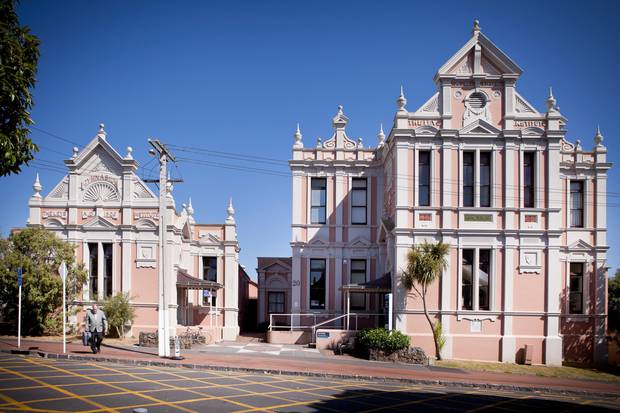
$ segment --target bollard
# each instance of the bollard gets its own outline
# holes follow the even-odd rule
[[[148,409],[144,408],[135,408],[134,410],[133,408],[133,413],[148,413]]]

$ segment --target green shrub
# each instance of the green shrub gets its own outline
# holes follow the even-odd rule
[[[389,331],[382,328],[373,328],[359,331],[357,335],[357,343],[364,348],[368,350],[381,350],[387,353],[395,352],[409,347],[410,341],[408,336],[397,330]]]
[[[130,304],[130,298],[128,293],[119,292],[105,301],[103,302],[103,310],[106,316],[110,329],[113,328],[118,338],[124,338],[125,330],[125,326],[128,324],[132,324],[135,317],[135,310]]]

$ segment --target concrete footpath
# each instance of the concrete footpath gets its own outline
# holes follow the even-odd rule
[[[22,341],[21,349],[39,357],[79,359],[142,365],[183,367],[190,368],[257,372],[342,378],[395,381],[419,384],[439,384],[447,386],[474,387],[504,390],[556,393],[595,394],[607,397],[620,397],[620,387],[618,383],[500,373],[480,372],[430,366],[413,366],[401,364],[374,362],[338,356],[308,359],[238,354],[222,354],[189,350],[183,354],[184,360],[173,360],[163,359],[154,354],[152,349],[141,349],[137,347],[102,346],[101,353],[95,355],[79,343],[67,343],[67,353],[62,355],[62,343],[27,339]],[[3,338],[0,341],[0,351],[8,353],[17,350],[17,339]]]

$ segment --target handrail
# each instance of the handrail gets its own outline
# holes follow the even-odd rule
[[[341,315],[317,324],[312,327],[312,337],[316,343],[316,328],[322,325],[335,321],[344,317],[346,317],[346,330],[350,330],[349,319],[350,316],[354,316],[355,320],[355,331],[359,330],[358,329],[358,316],[368,316],[383,315],[383,313],[346,313]]]
[[[316,313],[269,313],[269,322],[268,331],[273,331],[274,328],[281,329],[288,329],[291,331],[298,329],[304,330],[305,329],[309,329],[316,323],[316,319],[322,317],[329,317],[338,313],[322,313],[318,312]],[[294,322],[294,317],[313,317],[313,324],[305,326],[300,324],[296,326]],[[274,317],[290,317],[291,323],[290,325],[274,325]]]

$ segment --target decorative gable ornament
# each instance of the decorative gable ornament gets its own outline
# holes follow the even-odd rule
[[[459,131],[459,134],[491,134],[496,135],[500,133],[501,131],[493,125],[487,121],[483,119],[477,119]]]
[[[435,82],[444,77],[479,75],[483,77],[490,76],[496,77],[501,75],[517,78],[521,75],[522,69],[507,55],[502,51],[487,37],[480,30],[479,22],[475,21],[472,36],[468,42],[447,61],[440,67],[435,77]]]
[[[46,197],[46,199],[55,199],[64,200],[68,199],[68,177],[65,176],[50,192]]]
[[[337,114],[332,120],[332,124],[335,130],[335,131],[332,137],[321,144],[320,137],[317,141],[317,147],[321,147],[329,149],[341,148],[348,149],[353,149],[357,148],[357,143],[346,135],[345,128],[349,120],[344,114],[342,105],[339,105]]]

